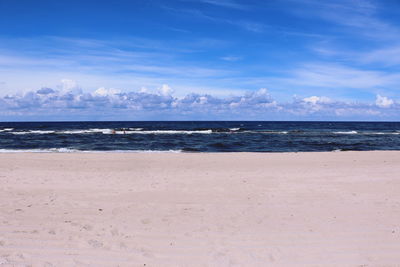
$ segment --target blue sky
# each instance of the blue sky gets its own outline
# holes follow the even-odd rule
[[[184,119],[315,120],[400,120],[400,33],[400,1],[335,0],[329,1],[305,0],[274,0],[264,1],[246,0],[137,0],[93,1],[0,0],[0,120],[165,120]]]

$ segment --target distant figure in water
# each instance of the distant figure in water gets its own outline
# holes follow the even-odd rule
[[[116,134],[117,133],[115,129],[113,129],[111,133],[114,134]],[[126,134],[126,132],[124,128],[123,130],[123,134]]]

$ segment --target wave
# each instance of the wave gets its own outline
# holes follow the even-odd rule
[[[3,128],[5,129],[0,129],[0,132],[8,132],[14,130],[14,128]]]
[[[136,131],[133,133],[140,134],[210,134],[214,132],[211,130],[199,130],[195,131],[179,130],[154,130],[152,131]]]
[[[350,131],[341,131],[337,132],[332,132],[335,134],[352,134],[369,135],[399,135],[400,133],[400,132],[366,132]]]
[[[369,135],[399,135],[400,133],[400,132],[367,132],[362,134]]]
[[[81,152],[85,152],[79,150],[68,148],[50,148],[46,149],[0,149],[0,153],[46,153],[55,152],[64,153]]]
[[[286,131],[246,131],[249,133],[256,133],[271,134],[287,134],[290,132]]]
[[[182,130],[146,130],[142,128],[121,128],[117,129],[107,128],[74,129],[66,130],[19,130],[15,131],[14,128],[6,128],[0,129],[0,133],[5,134],[24,135],[47,134],[73,135],[86,134],[105,134],[110,135],[115,134],[119,135],[130,134],[151,134],[158,135],[176,134],[174,135],[185,134],[189,135],[196,134],[238,134],[242,133],[251,134],[291,134],[295,135],[300,134],[309,134],[313,135],[317,134],[324,135],[328,134],[343,135],[353,135],[357,134],[364,135],[400,135],[400,131],[390,132],[379,132],[357,131],[323,131],[312,131],[292,130],[288,131],[278,130],[246,130],[242,128],[220,128],[206,129]]]
[[[336,134],[358,134],[358,132],[356,131],[339,131],[335,132],[332,133]]]
[[[109,128],[104,129],[100,128],[95,128],[91,129],[79,129],[73,130],[57,131],[54,133],[61,134],[88,134],[97,133],[108,134],[112,134],[113,130],[114,129],[107,129]]]
[[[52,134],[56,132],[54,131],[49,131],[51,130],[46,131],[40,130],[30,130],[28,131],[23,131],[9,132],[12,134],[17,135],[34,134]]]
[[[95,128],[93,129],[88,129],[66,130],[59,131],[51,130],[39,130],[17,131],[10,131],[9,133],[16,135],[37,134],[94,134],[98,133],[105,134],[210,134],[214,132],[211,130],[144,130],[141,128],[127,128],[130,130],[120,129],[117,130],[113,129],[99,129]]]

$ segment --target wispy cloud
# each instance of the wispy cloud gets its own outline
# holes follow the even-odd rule
[[[249,6],[238,2],[233,0],[197,0],[199,2],[206,3],[212,5],[229,8],[243,10],[245,10],[249,8]],[[197,1],[196,0],[192,0],[195,1]],[[187,1],[189,0],[185,0]]]
[[[266,28],[269,28],[265,24],[258,22],[250,20],[242,19],[233,19],[229,17],[224,17],[217,15],[209,14],[203,10],[199,9],[187,8],[179,8],[167,6],[162,6],[164,9],[177,15],[200,19],[205,20],[219,24],[225,24],[234,26],[247,31],[256,33],[260,33],[264,32]]]
[[[180,111],[193,115],[214,112],[228,116],[234,112],[254,118],[263,118],[263,113],[284,116],[317,116],[331,113],[335,116],[351,116],[351,111],[362,116],[363,112],[375,116],[385,116],[398,107],[400,76],[400,27],[387,10],[390,6],[378,1],[356,0],[319,1],[315,0],[254,1],[234,0],[187,0],[163,1],[153,0],[140,16],[126,17],[125,25],[110,23],[110,29],[115,28],[113,32],[103,31],[89,33],[93,26],[87,24],[74,38],[68,28],[58,36],[33,34],[34,37],[0,36],[0,95],[8,94],[15,98],[7,100],[9,111],[13,106],[21,108],[31,100],[42,108],[51,107],[56,109],[56,105],[46,97],[55,98],[62,107],[77,111],[79,107],[90,115],[96,107],[90,105],[102,98],[111,115],[113,111],[129,112],[133,110],[149,113],[153,102],[154,114],[162,107],[173,117]],[[65,90],[54,85],[62,78],[78,81],[82,92],[74,92],[69,103],[61,102]],[[265,108],[253,101],[260,100],[259,92],[250,96],[245,91],[253,91],[266,86],[275,97],[263,95]],[[163,88],[164,94],[150,93],[153,88],[162,88],[162,84],[169,84],[174,90],[174,96],[167,97],[167,87]],[[42,87],[51,88],[54,92],[47,94],[35,90]],[[98,87],[115,88],[112,92],[105,89],[93,93]],[[24,112],[39,112],[33,107],[25,107]],[[371,101],[363,104],[355,103],[361,99]],[[300,98],[290,101],[292,95],[300,95]],[[113,107],[111,103],[120,103],[121,108]],[[251,113],[251,104],[256,106]],[[238,98],[228,98],[235,94]]]
[[[367,52],[360,55],[360,61],[364,62],[365,63],[379,63],[384,65],[385,66],[389,66],[400,65],[400,44],[396,46],[387,47]]]
[[[360,69],[350,67],[337,64],[329,64],[320,62],[322,63],[310,63],[294,70],[291,74],[293,77],[286,79],[289,83],[295,84],[336,89],[343,88],[355,88],[369,90],[375,88],[386,86],[395,85],[400,82],[400,73],[395,73],[393,74],[381,71]]]
[[[211,87],[218,88],[217,83],[213,86],[211,80],[223,78],[229,76],[235,75],[235,71],[231,69],[225,69],[220,66],[208,66],[195,61],[186,59],[183,55],[201,53],[196,49],[208,49],[213,46],[224,46],[219,40],[205,39],[198,39],[191,47],[185,43],[173,46],[168,49],[160,45],[156,41],[141,39],[131,44],[130,40],[108,41],[89,39],[53,37],[45,37],[43,38],[28,39],[22,45],[25,51],[18,53],[12,49],[13,42],[19,43],[19,41],[2,38],[8,46],[0,45],[0,75],[10,86],[2,92],[7,92],[37,88],[45,85],[49,86],[63,77],[68,77],[83,82],[86,88],[92,88],[102,83],[108,86],[123,87],[127,88],[146,86],[155,86],[166,82],[175,84],[177,88],[198,88],[201,80],[203,88]],[[52,49],[57,46],[57,50]]]
[[[238,61],[242,59],[242,57],[234,56],[225,56],[220,58],[223,59],[221,60],[232,62]]]
[[[398,40],[400,35],[400,31],[398,27],[387,22],[379,16],[379,13],[382,9],[382,2],[363,0],[353,0],[349,1],[345,0],[331,1],[303,0],[291,0],[292,2],[300,4],[301,8],[295,8],[291,9],[294,13],[303,17],[307,16],[308,17],[321,19],[334,24],[338,26],[342,26],[343,33],[367,37],[372,41],[375,40],[379,41],[386,40]],[[308,6],[310,8],[304,8],[304,6]]]

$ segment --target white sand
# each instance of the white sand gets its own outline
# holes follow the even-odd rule
[[[0,154],[0,266],[131,266],[400,266],[400,152],[330,152],[326,153],[294,153],[272,154],[243,153],[221,154],[40,154]]]

